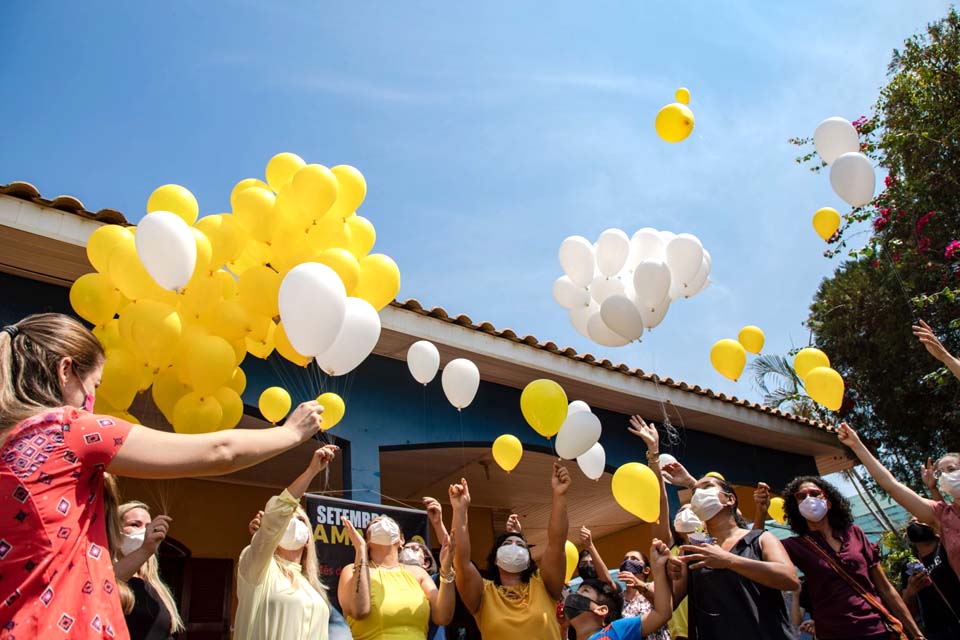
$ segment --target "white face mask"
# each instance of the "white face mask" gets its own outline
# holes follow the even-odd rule
[[[120,548],[121,554],[124,556],[128,555],[139,549],[143,545],[145,538],[145,528],[138,528],[128,533],[124,533],[121,541]]]
[[[685,509],[679,511],[674,521],[674,526],[677,532],[684,533],[693,533],[702,527],[702,522],[691,509]]]
[[[719,495],[721,491],[719,487],[712,486],[708,488],[700,488],[696,489],[691,501],[691,508],[699,519],[705,523],[722,511],[725,506],[719,499]]]
[[[827,515],[828,509],[827,503],[825,499],[808,496],[798,505],[799,513],[807,520],[813,522],[819,522]]]
[[[419,549],[412,548],[403,548],[399,555],[399,562],[403,564],[423,567],[423,557]]]
[[[509,573],[521,573],[529,567],[530,561],[530,555],[528,549],[516,544],[504,544],[498,548],[496,556],[496,565],[500,568]]]
[[[310,541],[311,535],[309,527],[299,519],[294,516],[290,521],[279,543],[279,547],[288,551],[296,551],[302,549]]]
[[[939,480],[939,485],[941,492],[950,496],[956,500],[960,500],[960,470],[952,471],[953,472],[942,473]]]
[[[369,542],[373,544],[388,546],[396,545],[400,540],[400,533],[398,525],[390,519],[383,518],[371,524],[368,528]]]

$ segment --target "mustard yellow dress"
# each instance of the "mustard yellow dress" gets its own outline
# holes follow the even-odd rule
[[[425,640],[430,617],[430,603],[416,578],[400,566],[392,568],[370,567],[369,573],[371,609],[369,615],[360,621],[347,616],[347,620],[354,640]]]
[[[538,571],[531,578],[529,583],[512,586],[498,586],[492,581],[484,579],[480,607],[475,615],[478,627],[483,637],[498,640],[561,640],[560,631],[556,615],[557,600],[552,599]]]

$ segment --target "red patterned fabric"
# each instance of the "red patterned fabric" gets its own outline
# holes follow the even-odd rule
[[[10,432],[0,452],[0,640],[22,640],[40,638],[128,638],[109,550],[104,516],[103,470],[122,445],[132,426],[124,421],[67,407],[53,410],[25,421]]]

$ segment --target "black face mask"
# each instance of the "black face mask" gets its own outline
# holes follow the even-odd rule
[[[620,566],[621,571],[630,573],[634,575],[639,575],[643,574],[646,568],[645,564],[641,561],[633,559],[625,559]]]
[[[581,565],[578,570],[578,574],[582,579],[587,580],[597,579],[597,573],[595,567],[592,565]]]
[[[936,540],[937,538],[936,534],[932,527],[918,522],[913,522],[907,528],[907,538],[913,543],[931,542]]]
[[[565,598],[563,604],[563,611],[565,616],[571,621],[583,613],[591,611],[591,606],[594,602],[585,596],[576,593],[572,593]]]

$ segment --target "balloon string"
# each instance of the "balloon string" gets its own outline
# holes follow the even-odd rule
[[[463,416],[462,409],[458,408],[458,415],[460,436],[461,448],[461,470],[465,478],[466,472],[465,449],[465,443],[463,429]]]
[[[903,295],[910,314],[915,324],[919,324],[919,320],[898,269],[889,254],[889,249],[885,244],[882,253],[883,253],[887,259],[898,283],[900,289]]]
[[[331,490],[318,491],[308,492],[312,494],[324,496],[336,494],[371,493],[376,495],[381,498],[395,502],[405,507],[416,510],[423,510],[423,505],[412,505],[400,499],[380,492],[372,489],[335,489]]]

